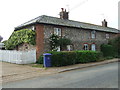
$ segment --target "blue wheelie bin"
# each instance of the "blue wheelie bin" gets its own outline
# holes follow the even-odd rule
[[[44,56],[44,67],[51,67],[51,55],[53,54],[47,53],[43,54]]]

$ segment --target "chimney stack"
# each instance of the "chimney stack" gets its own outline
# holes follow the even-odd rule
[[[107,22],[104,18],[104,21],[102,21],[102,25],[103,27],[107,27]]]
[[[69,14],[68,16],[69,12],[66,12],[66,8],[64,11],[64,8],[61,8],[62,11],[60,13],[60,17],[61,19],[65,19],[68,20],[69,16]]]

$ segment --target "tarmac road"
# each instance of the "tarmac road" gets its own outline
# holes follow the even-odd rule
[[[118,88],[118,62],[113,62],[115,63],[111,63],[97,66],[85,68],[83,69],[74,70],[66,72],[51,75],[43,76],[40,77],[24,80],[12,82],[7,83],[3,84],[3,88]]]

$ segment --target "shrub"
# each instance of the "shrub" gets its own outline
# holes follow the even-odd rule
[[[77,62],[75,63],[84,63],[93,62],[101,60],[102,56],[102,53],[97,51],[77,51],[77,56],[76,60]]]
[[[61,52],[57,52],[53,51],[55,52],[47,52],[52,54],[51,58],[52,62],[51,60],[52,66],[58,66],[56,67],[62,66],[71,65],[79,63],[84,63],[93,62],[101,60],[102,54],[101,52],[93,51],[71,51],[69,52],[65,51]]]
[[[111,40],[110,40],[108,44],[113,46],[114,53],[114,57],[116,57],[120,58],[120,36],[119,36],[115,38]]]
[[[75,64],[75,61],[76,57],[75,59],[76,55],[75,52],[57,52],[51,55],[53,56],[51,58],[52,62],[52,66],[62,66],[71,65]]]
[[[37,61],[36,63],[41,64],[43,64],[43,55],[41,55]]]
[[[60,46],[62,48],[66,47],[66,46],[71,44],[71,40],[67,38],[63,37],[59,37],[58,35],[52,34],[49,39],[50,42],[50,46],[52,51],[57,51],[57,47]]]
[[[112,45],[102,44],[101,47],[101,51],[103,52],[103,56],[106,57],[113,57],[115,52],[114,51],[113,46]]]

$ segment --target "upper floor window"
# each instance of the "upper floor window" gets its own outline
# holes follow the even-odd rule
[[[96,35],[96,31],[92,31],[91,34],[91,38],[95,38]]]
[[[109,34],[106,34],[106,38],[109,39]]]
[[[61,28],[54,28],[54,34],[60,36],[61,36]]]
[[[89,50],[88,45],[89,44],[84,44],[84,50]]]

